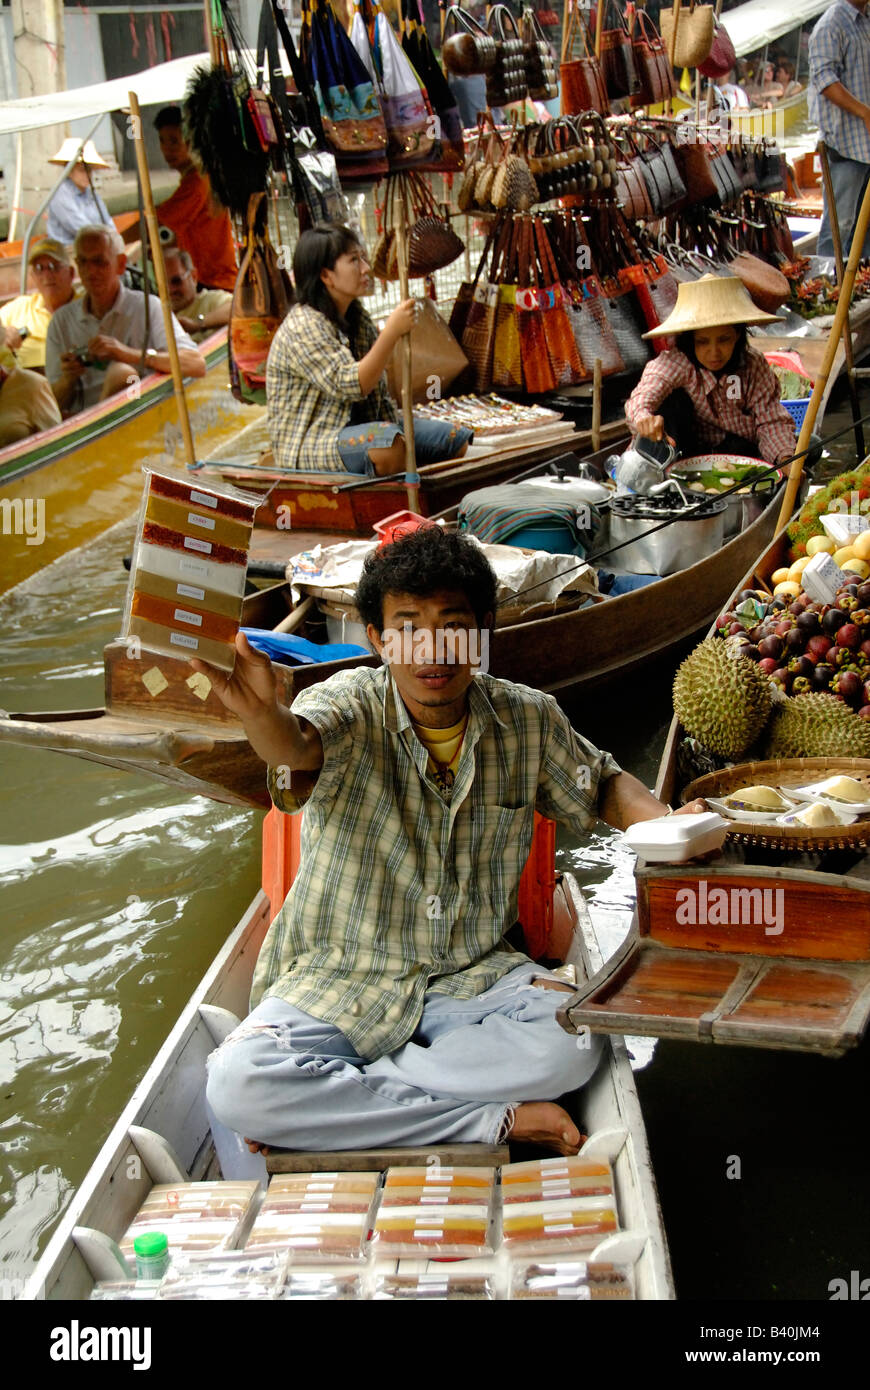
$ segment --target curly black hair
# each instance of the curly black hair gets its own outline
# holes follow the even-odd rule
[[[383,627],[383,603],[386,593],[407,593],[423,597],[439,590],[461,591],[466,597],[480,627],[495,610],[497,579],[483,551],[471,540],[459,533],[446,530],[439,525],[427,525],[367,555],[356,595],[356,605],[364,625],[372,624],[379,633]]]

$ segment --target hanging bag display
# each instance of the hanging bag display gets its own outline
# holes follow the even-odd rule
[[[600,283],[595,275],[588,273],[592,265],[591,251],[577,211],[561,222],[560,236],[550,237],[560,267],[566,303],[566,309],[583,368],[583,380],[593,380],[595,359],[601,361],[602,376],[623,372],[625,368],[613,330],[606,315]]]
[[[709,56],[698,65],[698,71],[708,78],[719,79],[727,76],[736,65],[737,57],[733,44],[725,26],[714,11],[713,20],[713,40]]]
[[[521,30],[526,82],[531,100],[544,102],[555,99],[558,94],[558,74],[553,56],[535,11],[528,6],[523,7],[521,19]]]
[[[258,193],[251,197],[248,208],[245,247],[233,294],[228,334],[228,350],[232,391],[236,398],[246,403],[265,404],[266,364],[272,341],[292,302],[292,292],[288,275],[280,266],[266,228],[266,194]]]
[[[524,379],[517,303],[519,244],[522,225],[520,219],[511,219],[510,233],[500,274],[494,344],[492,385],[497,391],[520,392],[524,390]]]
[[[486,75],[486,97],[488,107],[502,107],[510,103],[524,100],[527,92],[524,46],[513,15],[505,4],[496,4],[489,12],[487,27],[496,44],[496,62]]]
[[[565,297],[544,223],[541,218],[534,218],[532,223],[534,238],[533,253],[536,252],[540,269],[539,301],[541,306],[544,335],[553,376],[557,387],[576,385],[583,380],[584,370],[565,306]]]
[[[461,283],[453,304],[449,321],[450,330],[458,342],[462,342],[475,289],[481,278],[499,228],[498,219],[491,223],[485,244],[473,280]]]
[[[388,139],[385,121],[372,78],[342,25],[338,22],[330,0],[303,0],[302,19],[305,58],[311,74],[326,141],[335,154],[342,178],[369,178],[388,171],[387,154]]]
[[[676,95],[677,88],[668,54],[659,31],[645,10],[641,8],[636,11],[632,39],[632,44],[639,89],[631,101],[632,107],[649,106],[664,103]]]
[[[697,68],[708,59],[713,45],[714,27],[714,8],[711,4],[697,5],[691,0],[690,5],[668,9],[666,0],[660,12],[660,25],[661,35],[669,60],[673,55],[673,66],[680,68]],[[679,20],[676,29],[676,45],[672,56],[672,42],[675,24],[675,11],[678,11]]]
[[[435,146],[431,156],[417,167],[423,170],[451,172],[464,168],[464,139],[461,115],[443,71],[434,53],[424,24],[420,0],[401,0],[403,23],[402,46],[426,90],[435,118]]]
[[[500,221],[493,244],[491,268],[488,276],[480,272],[475,284],[461,341],[462,347],[471,365],[475,391],[480,395],[490,391],[492,382],[494,341],[499,288],[498,279],[499,269],[511,232],[512,223],[510,217]]]
[[[678,170],[671,145],[666,141],[660,143],[645,129],[644,134],[649,146],[640,152],[640,168],[646,183],[651,202],[656,216],[664,216],[681,208],[688,202],[687,190]]]
[[[528,128],[519,126],[514,112],[511,135],[508,140],[507,151],[496,171],[491,194],[492,205],[498,210],[506,210],[514,212],[528,212],[532,206],[540,200],[539,189],[530,169],[527,148],[529,136]]]
[[[567,17],[564,27],[560,72],[561,84],[561,107],[563,114],[578,114],[592,109],[606,115],[609,111],[609,103],[602,73],[586,23],[575,0],[565,0],[568,6]],[[575,57],[575,49],[579,47],[579,52]]]
[[[640,86],[635,64],[632,43],[627,25],[612,0],[604,0],[605,10],[604,27],[601,34],[600,61],[608,97],[612,100],[619,100],[636,95]]]
[[[412,400],[416,404],[430,400],[433,382],[437,382],[438,391],[444,395],[468,367],[468,361],[454,335],[431,299],[425,296],[416,300],[415,321],[410,333],[412,370],[411,383]],[[402,405],[402,354],[400,341],[387,367],[388,388],[394,400]]]
[[[450,6],[446,15],[443,34],[441,54],[443,65],[446,70],[460,76],[488,73],[496,65],[497,55],[495,40],[485,27],[459,6]]]
[[[388,138],[388,157],[391,169],[412,166],[420,163],[432,153],[435,143],[435,124],[427,95],[412,65],[400,44],[389,20],[375,0],[359,0],[363,19],[367,19],[367,9],[373,11],[374,44],[373,55],[382,86],[382,103]]]
[[[531,394],[543,394],[555,390],[556,382],[547,346],[543,317],[536,252],[533,242],[531,219],[523,218],[521,222],[519,254],[519,285],[516,296],[522,357],[526,389]]]

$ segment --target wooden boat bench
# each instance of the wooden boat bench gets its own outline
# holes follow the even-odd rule
[[[268,1175],[305,1172],[356,1171],[368,1172],[383,1171],[389,1167],[432,1166],[444,1168],[459,1165],[494,1168],[510,1162],[508,1145],[488,1145],[480,1143],[457,1143],[449,1145],[417,1147],[402,1147],[315,1152],[274,1149],[264,1156]]]

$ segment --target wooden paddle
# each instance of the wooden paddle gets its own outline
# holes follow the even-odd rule
[[[406,486],[409,510],[419,515],[420,508],[419,493],[419,476],[416,470],[412,389],[412,354],[410,334],[405,334],[402,339],[402,403],[405,451]],[[400,296],[402,301],[409,298],[408,249],[405,197],[403,193],[398,199],[398,217],[396,229],[397,258],[399,274]]]
[[[150,245],[157,281],[176,401],[187,463],[196,463],[194,445],[173,323],[173,316],[170,302],[154,201],[142,132],[142,121],[137,94],[132,91],[128,93],[131,118],[131,123]]]

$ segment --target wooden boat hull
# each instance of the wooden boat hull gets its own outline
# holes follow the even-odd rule
[[[112,643],[106,650],[106,709],[0,717],[0,740],[53,749],[121,768],[142,771],[218,800],[261,807],[267,805],[262,764],[253,754],[240,728],[210,691],[204,703],[192,696],[185,683],[191,668],[182,660],[148,654],[148,667],[158,667],[167,685],[157,697],[142,683],[143,661],[129,656],[123,643]],[[693,567],[631,593],[567,612],[532,619],[496,629],[490,645],[490,673],[577,700],[597,697],[601,691],[660,658],[664,659],[715,619],[728,595],[773,531],[779,502],[778,496],[748,529]],[[245,624],[269,629],[285,618],[292,605],[288,585],[278,585],[246,600]],[[375,662],[372,656],[323,665],[294,668],[275,666],[287,704],[299,690],[343,668]],[[203,718],[212,722],[214,734],[202,733]],[[198,726],[194,735],[183,733],[191,728],[194,707]]]
[[[217,1177],[214,1148],[205,1103],[205,1065],[207,1057],[237,1019],[245,1016],[254,963],[272,916],[268,898],[261,891],[222,948],[112,1130],[53,1235],[23,1295],[25,1299],[79,1300],[88,1298],[95,1279],[73,1236],[77,1226],[97,1230],[116,1240],[123,1234],[154,1182],[165,1180],[154,1168],[153,1155],[168,1144],[189,1180]],[[641,1110],[625,1046],[621,1039],[612,1039],[605,1061],[580,1096],[581,1122],[586,1131],[622,1131],[625,1137],[614,1160],[623,1229],[635,1234],[637,1298],[659,1300],[674,1298],[673,1282]],[[555,914],[558,934],[569,943],[567,955],[581,976],[598,965],[597,949],[577,886],[565,878],[556,893]],[[147,1145],[142,1129],[160,1138]]]
[[[184,466],[181,436],[171,377],[152,375],[123,395],[88,409],[57,426],[0,451],[0,520],[3,524],[0,551],[0,594],[70,551],[98,536],[114,523],[134,513],[142,496],[142,464]],[[237,432],[249,408],[236,401],[229,391],[226,364],[226,330],[221,330],[206,342],[207,375],[185,385],[193,433],[199,448],[207,450]]]

